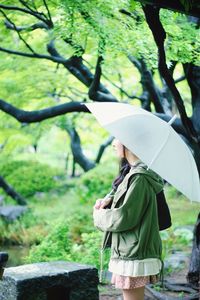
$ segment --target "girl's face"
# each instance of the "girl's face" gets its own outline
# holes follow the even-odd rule
[[[112,143],[112,145],[114,149],[116,152],[117,156],[119,156],[121,158],[125,157],[124,156],[124,148],[123,144],[117,139],[115,137]]]

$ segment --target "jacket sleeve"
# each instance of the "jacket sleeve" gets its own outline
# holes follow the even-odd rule
[[[149,199],[149,192],[150,194],[148,183],[143,175],[139,174],[134,176],[133,177],[130,183],[130,185],[126,193],[123,204],[119,208],[103,209],[95,209],[94,207],[93,214],[94,226],[98,228],[99,230],[104,231],[119,232],[128,230],[136,226],[140,221],[148,205]]]

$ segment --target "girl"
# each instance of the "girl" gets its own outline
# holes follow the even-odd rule
[[[104,236],[102,244],[102,251],[107,247],[111,246],[111,255],[109,263],[109,269],[112,273],[111,283],[115,284],[115,287],[122,289],[124,300],[144,300],[144,290],[145,284],[149,283],[156,282],[162,266],[161,254],[162,248],[159,232],[156,199],[156,194],[162,190],[164,185],[163,181],[160,176],[151,170],[147,170],[147,166],[135,155],[116,139],[113,140],[113,146],[117,155],[121,160],[127,162],[122,167],[120,176],[113,182],[113,192],[111,196],[105,200],[99,198],[93,208],[93,213],[94,225],[100,230],[104,232]]]

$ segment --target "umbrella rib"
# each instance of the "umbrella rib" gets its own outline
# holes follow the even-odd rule
[[[148,170],[152,165],[155,161],[160,153],[167,142],[170,134],[170,129],[171,127],[168,128],[169,132],[168,130],[168,135],[166,139],[163,144],[162,144],[160,148],[154,156],[147,169]],[[176,113],[170,120],[168,123],[170,125],[174,122],[177,117]]]
[[[170,132],[170,128],[168,128],[168,133],[167,137],[163,143],[154,156],[151,161],[149,165],[148,166],[147,170],[149,170],[152,165],[155,161],[162,150],[166,144],[169,138]]]

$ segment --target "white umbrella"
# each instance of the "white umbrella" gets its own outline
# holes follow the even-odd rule
[[[173,121],[174,118],[168,123],[162,120],[146,110],[128,104],[111,102],[96,102],[92,103],[83,103],[93,114],[102,126],[109,131],[111,135],[115,137],[146,164],[150,168],[175,187],[187,197],[191,200],[200,202],[200,182],[196,164],[190,149],[170,125]]]

